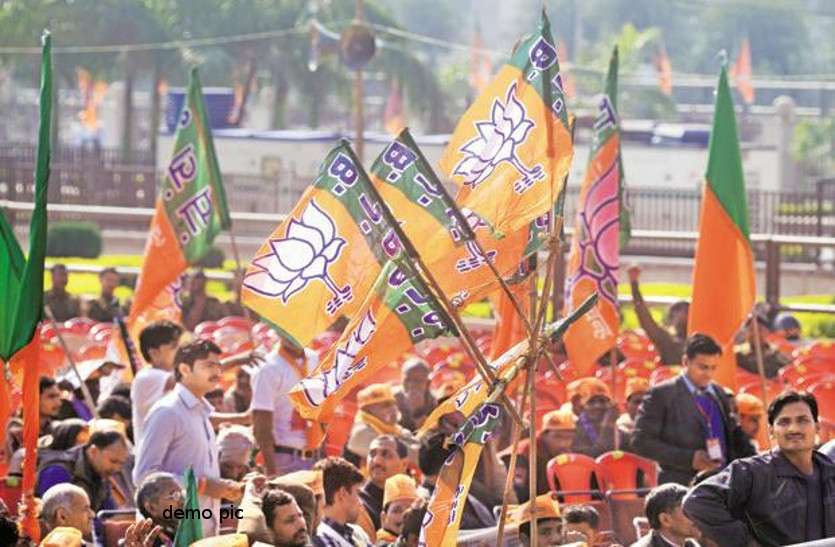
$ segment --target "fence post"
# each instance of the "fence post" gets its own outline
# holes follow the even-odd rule
[[[775,305],[779,305],[780,293],[780,244],[771,238],[765,241],[766,249],[766,270],[765,274],[766,288],[766,301],[770,304]]]

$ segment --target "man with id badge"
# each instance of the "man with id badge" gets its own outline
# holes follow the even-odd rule
[[[702,334],[693,334],[687,339],[682,360],[684,371],[680,376],[657,385],[650,390],[640,407],[636,421],[633,447],[638,454],[657,461],[661,467],[659,482],[675,482],[685,485],[699,472],[720,468],[738,458],[753,455],[756,449],[741,429],[733,412],[730,397],[713,380],[722,351],[718,344],[710,337]]]

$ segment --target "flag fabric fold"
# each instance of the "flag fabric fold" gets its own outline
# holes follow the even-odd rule
[[[524,258],[539,249],[545,238],[548,222],[548,215],[536,219],[523,228],[503,238],[496,238],[486,222],[472,211],[461,210],[444,187],[406,128],[387,147],[372,165],[369,174],[371,182],[418,251],[424,263],[434,272],[443,291],[457,308],[482,298],[498,286],[498,281],[487,263],[489,259],[502,276],[512,276]]]
[[[455,336],[454,326],[448,325],[442,308],[408,259],[401,253],[385,264],[363,305],[345,329],[342,335],[316,369],[291,390],[290,398],[300,415],[309,420],[327,421],[339,401],[357,387],[373,382],[376,373],[421,341],[442,336]]]
[[[624,204],[623,177],[617,104],[617,85],[618,53],[615,47],[610,63],[604,93],[600,99],[594,126],[594,133],[586,175],[581,188],[575,229],[568,260],[566,276],[566,315],[596,291],[601,296],[594,309],[582,317],[567,330],[565,341],[569,358],[581,376],[592,375],[597,359],[615,344],[619,328],[619,318],[617,292],[620,247],[628,236],[629,223]]]
[[[368,177],[346,141],[342,141],[325,158],[316,179],[290,213],[265,241],[249,265],[243,281],[242,301],[274,326],[284,336],[301,348],[343,316],[352,318],[362,305],[384,264],[399,252],[401,244],[382,212],[382,206],[375,198]]]
[[[203,532],[201,520],[201,510],[199,502],[197,481],[192,467],[188,467],[185,477],[186,489],[186,495],[184,505],[185,517],[179,520],[174,540],[174,547],[188,547],[193,543],[203,538]]]
[[[0,235],[2,239],[0,287],[5,290],[6,305],[0,315],[0,360],[4,361],[2,386],[4,401],[0,407],[4,413],[0,415],[4,427],[10,411],[11,371],[22,372],[23,426],[23,444],[25,452],[21,487],[27,507],[27,515],[22,524],[25,533],[37,543],[40,535],[33,495],[36,477],[37,443],[40,428],[39,415],[39,340],[37,329],[43,314],[43,286],[47,231],[47,200],[50,171],[50,157],[51,117],[53,88],[52,77],[51,38],[47,31],[43,37],[39,107],[40,113],[35,178],[34,208],[30,222],[28,255],[25,260],[9,224],[3,219],[0,223]]]
[[[500,235],[506,235],[524,228],[534,219],[549,212],[561,188],[573,156],[573,148],[563,83],[549,21],[543,11],[537,32],[522,39],[512,56],[460,120],[440,161],[441,168],[460,188],[456,199],[460,206],[476,213]]]
[[[475,472],[484,446],[489,440],[500,423],[501,409],[497,404],[485,403],[479,406],[468,418],[464,425],[452,438],[453,451],[442,467],[423,521],[418,545],[427,547],[434,546],[448,547],[456,545],[461,519]]]
[[[132,336],[136,336],[145,324],[160,319],[180,320],[180,294],[186,269],[204,257],[219,232],[231,228],[231,220],[202,94],[202,89],[198,72],[195,67],[191,72],[185,103],[179,115],[173,155],[167,167],[157,200],[145,249],[142,270],[139,276],[128,322]]]
[[[735,373],[736,366],[732,340],[755,304],[756,290],[744,178],[733,102],[729,86],[726,68],[722,66],[719,78],[709,150],[709,156],[702,196],[699,225],[699,237],[696,248],[693,278],[692,302],[689,310],[688,333],[702,333],[712,336],[723,349],[723,354],[715,380],[723,385],[734,390],[736,382]]]
[[[752,104],[755,99],[755,91],[752,80],[752,61],[751,57],[750,42],[745,37],[741,43],[740,50],[735,63],[730,71],[730,75],[734,80],[737,89],[746,104]]]

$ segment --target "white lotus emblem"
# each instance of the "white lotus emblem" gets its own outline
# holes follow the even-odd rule
[[[281,299],[284,304],[288,303],[291,297],[306,287],[309,282],[316,279],[322,280],[334,297],[326,304],[327,313],[332,314],[341,306],[352,299],[352,291],[350,285],[340,288],[327,272],[328,266],[336,260],[346,240],[337,236],[334,222],[312,199],[298,220],[291,218],[284,238],[270,240],[271,252],[253,260],[253,264],[261,270],[246,275],[243,285],[262,295]]]
[[[490,120],[475,122],[479,136],[466,143],[459,151],[463,153],[465,157],[454,167],[453,174],[463,176],[465,185],[475,187],[488,178],[501,163],[507,161],[522,175],[522,179],[514,183],[514,190],[518,193],[522,193],[544,177],[542,166],[538,164],[532,168],[525,166],[516,154],[516,147],[524,142],[534,125],[533,120],[527,118],[524,105],[516,98],[516,83],[514,82],[508,89],[504,105],[498,98],[494,101]]]

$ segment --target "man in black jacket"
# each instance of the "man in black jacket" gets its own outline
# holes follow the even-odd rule
[[[693,334],[687,340],[682,361],[685,371],[681,376],[658,385],[651,389],[642,403],[637,417],[632,448],[640,455],[657,461],[661,467],[659,482],[677,482],[686,486],[697,472],[721,467],[738,458],[754,455],[755,448],[741,429],[733,412],[730,398],[719,385],[712,382],[722,351],[714,339],[702,334]]]
[[[722,547],[743,546],[753,543],[767,547],[811,541],[835,536],[835,462],[814,449],[816,435],[819,429],[817,400],[811,395],[792,391],[783,393],[774,399],[768,409],[769,432],[780,448],[764,454],[735,461],[720,473],[696,486],[683,502],[684,512],[699,526],[703,533]]]

